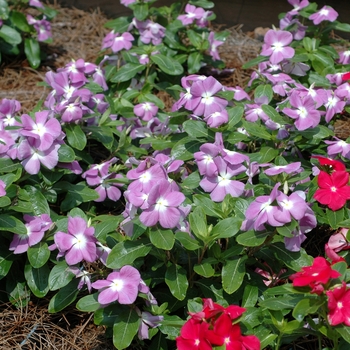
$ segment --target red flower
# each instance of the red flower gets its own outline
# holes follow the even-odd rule
[[[346,169],[345,165],[340,161],[325,157],[321,156],[311,156],[311,158],[317,158],[321,166],[328,168],[329,170],[336,171],[345,171]]]
[[[348,80],[350,79],[350,72],[346,72],[348,73],[344,73],[342,76],[342,79],[343,81]]]
[[[315,191],[314,198],[320,203],[328,206],[331,210],[335,211],[343,207],[348,199],[350,199],[350,186],[348,186],[349,174],[345,171],[336,171],[331,174],[321,171],[318,177],[318,184],[320,188]]]
[[[207,335],[207,339],[214,345],[218,346],[225,345],[225,350],[260,350],[260,341],[257,337],[253,336],[243,336],[241,333],[240,326],[237,324],[232,325],[232,321],[228,314],[222,314],[216,321],[213,330],[208,330]]]
[[[316,257],[313,262],[312,266],[303,267],[301,271],[294,274],[289,277],[293,282],[293,286],[296,287],[308,286],[312,288],[311,293],[321,294],[324,289],[323,285],[327,284],[330,279],[339,277],[341,274],[337,271],[332,269],[330,264],[325,258],[321,257]]]
[[[328,317],[328,321],[330,325],[335,326],[343,323],[347,326],[350,326],[350,291],[347,287],[344,281],[343,281],[341,286],[337,287],[332,290],[326,292],[328,299],[328,306],[329,312]]]
[[[209,324],[205,322],[199,322],[191,318],[183,325],[180,332],[180,336],[176,338],[176,344],[178,350],[212,350],[212,346],[206,338],[206,334],[209,328]]]

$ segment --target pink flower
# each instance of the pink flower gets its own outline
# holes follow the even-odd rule
[[[204,9],[199,7],[197,9],[195,6],[188,4],[187,4],[185,8],[185,10],[186,14],[177,16],[179,17],[176,18],[181,21],[183,25],[188,25],[193,23],[195,21],[193,20],[198,20],[202,18],[205,12],[205,10]]]
[[[266,34],[264,40],[264,44],[262,48],[261,55],[266,56],[270,56],[270,62],[274,64],[280,63],[282,61],[287,58],[292,58],[294,55],[294,49],[287,46],[292,42],[293,38],[292,34],[287,31],[279,31],[270,29]]]
[[[159,222],[163,228],[173,228],[177,226],[179,222],[181,217],[181,213],[178,208],[182,203],[185,199],[184,194],[178,191],[173,191],[171,185],[168,180],[161,180],[150,190],[147,200],[149,207],[142,212],[140,216],[140,221],[146,226],[154,226]]]
[[[311,15],[310,15],[309,19],[312,20],[315,25],[317,25],[323,21],[326,20],[332,22],[336,20],[338,16],[338,14],[332,7],[328,6],[324,6],[322,9],[315,13]]]
[[[220,60],[220,58],[219,54],[216,48],[224,43],[223,41],[215,40],[215,34],[214,32],[210,32],[208,37],[209,45],[209,52],[213,60]]]
[[[141,277],[139,271],[131,266],[127,265],[122,267],[119,271],[115,271],[111,273],[107,276],[106,280],[98,280],[91,284],[93,288],[101,290],[98,295],[98,302],[102,305],[107,305],[117,300],[121,304],[130,304],[134,303],[137,297],[141,281]]]
[[[158,108],[154,103],[150,102],[144,102],[134,106],[134,111],[135,115],[139,117],[143,120],[145,121],[149,121],[156,116],[157,112],[158,112]]]
[[[345,282],[343,281],[341,286],[336,287],[332,290],[327,291],[326,293],[328,297],[328,311],[329,309],[328,317],[328,321],[331,326],[335,326],[343,323],[347,326],[350,326],[350,289],[348,289]]]
[[[112,31],[103,39],[102,48],[102,49],[109,48],[114,52],[112,53],[116,53],[124,49],[129,51],[132,46],[132,42],[135,40],[134,38],[130,33],[126,32],[121,34],[121,35],[118,33],[114,33],[114,31]]]
[[[65,256],[65,259],[68,265],[74,265],[84,260],[89,262],[93,262],[97,259],[96,239],[94,236],[95,231],[93,227],[88,227],[86,221],[80,217],[68,217],[68,231],[67,233],[59,231],[54,235],[54,241],[56,246],[59,251],[58,258]]]

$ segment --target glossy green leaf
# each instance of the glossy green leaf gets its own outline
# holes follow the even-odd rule
[[[233,293],[242,285],[244,277],[246,272],[245,267],[245,261],[247,260],[247,256],[246,255],[239,257],[232,260],[226,261],[222,269],[222,284],[225,291],[229,294]]]
[[[93,312],[97,310],[101,307],[100,303],[98,301],[98,294],[100,293],[95,293],[84,296],[80,299],[79,300],[76,305],[76,306],[79,311],[86,312]]]
[[[165,276],[165,283],[167,284],[172,295],[179,300],[183,300],[185,299],[188,287],[188,283],[186,271],[184,268],[176,264],[171,264],[167,269]]]
[[[344,218],[344,208],[342,208],[338,210],[335,211],[328,208],[326,210],[326,214],[329,224],[332,227],[330,228],[336,229],[340,227],[341,220],[342,222]]]
[[[1,27],[0,32],[0,38],[1,38],[6,42],[11,45],[15,46],[21,43],[22,41],[22,39],[20,33],[14,29],[9,26],[5,24],[4,23]]]
[[[135,76],[146,68],[146,66],[141,64],[131,63],[125,63],[127,64],[123,65],[111,79],[111,82],[116,83],[126,82],[126,81],[130,80],[135,77]]]
[[[3,245],[1,245],[0,248],[0,280],[4,278],[8,273],[9,272],[12,265],[14,258],[15,260],[15,255],[10,250],[9,252],[8,247],[6,247]]]
[[[89,127],[84,127],[84,131],[88,133],[89,137],[98,141],[105,147],[110,150],[111,149],[113,145],[114,139],[113,133],[110,127],[102,126],[93,126]]]
[[[190,250],[196,250],[200,248],[201,246],[197,240],[193,239],[187,232],[178,231],[175,235],[175,239],[179,241],[184,247],[185,249]]]
[[[48,306],[48,312],[51,313],[56,313],[63,310],[66,307],[75,301],[77,296],[79,292],[78,286],[79,282],[79,279],[74,279],[65,286],[60,289],[51,299]]]
[[[1,214],[0,217],[0,231],[9,231],[13,233],[20,234],[25,234],[27,233],[27,229],[22,221],[21,221],[13,216],[5,214]]]
[[[45,265],[49,258],[51,253],[46,242],[40,242],[35,245],[30,247],[29,246],[27,253],[29,262],[34,268],[38,269]]]
[[[302,298],[304,299],[300,300],[294,308],[292,314],[295,319],[300,322],[303,321],[304,318],[309,315],[312,316],[312,314],[316,313],[317,311],[321,306],[321,305],[325,303],[325,300],[317,298]]]
[[[44,265],[39,268],[35,268],[30,264],[26,264],[24,269],[24,273],[28,286],[35,296],[41,298],[45,296],[49,291],[48,279],[50,271],[49,267],[46,265]]]
[[[209,263],[203,262],[200,264],[195,264],[193,268],[194,270],[197,274],[206,278],[212,277],[214,275],[215,271],[211,264]]]
[[[130,19],[127,17],[119,17],[115,19],[107,22],[103,25],[107,28],[110,28],[114,30],[116,32],[123,33],[127,31],[129,26],[130,26],[131,21],[131,17]]]
[[[152,247],[150,243],[143,243],[146,241],[137,240],[135,241],[129,241],[121,242],[115,245],[112,250],[109,254],[107,260],[107,267],[114,269],[119,269],[125,265],[130,265],[138,258],[146,256],[150,251]]]
[[[253,307],[256,305],[258,298],[259,294],[259,290],[257,286],[255,286],[247,284],[244,289],[242,301],[241,306],[246,308],[249,307]]]
[[[208,137],[208,130],[206,124],[193,120],[189,120],[185,122],[184,121],[183,126],[184,130],[187,132],[190,137],[195,138],[203,138],[207,139]]]
[[[263,231],[258,231],[250,230],[240,234],[236,237],[237,244],[238,243],[243,246],[250,247],[254,247],[263,244],[268,234],[267,233]]]
[[[157,227],[150,230],[149,235],[150,240],[153,245],[159,249],[170,250],[173,248],[175,240],[174,234],[172,230],[168,230],[160,228],[161,227]]]
[[[129,310],[121,312],[120,314],[116,315],[115,321],[113,327],[113,343],[116,348],[120,350],[128,348],[138,331],[141,320],[134,308],[130,308]]]
[[[161,70],[167,74],[172,75],[178,75],[183,74],[183,68],[181,64],[179,62],[172,58],[161,54],[157,54],[155,55],[151,55],[150,57],[151,61],[157,65]]]
[[[65,260],[60,262],[54,266],[51,271],[49,277],[49,287],[51,291],[54,291],[64,287],[74,278],[75,278],[75,275],[70,269]]]
[[[189,54],[187,62],[188,64],[188,73],[191,74],[197,73],[200,70],[202,61],[203,59],[203,55],[199,52],[194,52],[190,54]]]
[[[15,26],[19,29],[24,32],[30,32],[30,28],[31,29],[28,23],[25,15],[21,12],[15,11],[11,11],[11,20],[14,25]],[[0,3],[0,9],[1,7],[1,5]],[[0,10],[0,14],[1,13],[1,9]],[[0,16],[1,18],[1,15]]]
[[[79,150],[83,150],[85,148],[87,141],[85,134],[81,128],[78,124],[69,123],[65,126],[64,130],[66,134],[69,145],[74,148]]]
[[[50,214],[50,208],[46,199],[41,190],[33,186],[28,185],[24,187],[31,199],[31,203],[32,205],[33,211],[36,216],[40,216],[42,214]]]
[[[134,15],[137,20],[142,21],[148,16],[148,4],[146,3],[137,3],[132,6],[132,7]]]
[[[240,228],[242,224],[242,220],[239,218],[234,217],[230,217],[222,220],[217,223],[213,228],[210,234],[211,236],[216,238],[214,239],[230,238],[236,235],[240,229]]]
[[[262,84],[257,87],[254,92],[254,97],[255,99],[263,97],[267,97],[267,102],[270,102],[272,99],[274,93],[270,84]]]
[[[68,163],[70,163],[74,161],[75,159],[75,153],[73,149],[67,145],[66,144],[62,144],[58,150],[59,162]]]
[[[203,240],[207,239],[209,234],[208,230],[207,223],[206,215],[202,207],[196,207],[193,211],[193,212],[189,214],[189,219],[191,230],[194,234],[197,237]]]
[[[26,38],[24,42],[24,51],[31,67],[35,69],[39,67],[41,62],[40,55],[40,48],[39,43],[36,39],[32,38]]]

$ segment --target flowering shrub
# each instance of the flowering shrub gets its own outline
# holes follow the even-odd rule
[[[169,8],[151,8],[151,1],[121,1],[134,11],[133,19],[120,18],[109,23],[112,30],[102,43],[102,50],[113,51],[94,64],[80,59],[46,75],[46,82],[52,92],[30,113],[21,115],[19,101],[3,99],[0,104],[0,231],[2,242],[0,249],[0,282],[10,301],[19,308],[33,298],[50,297],[49,312],[59,312],[73,302],[80,311],[93,312],[95,324],[106,326],[117,349],[134,348],[167,349],[175,346],[179,349],[278,349],[287,344],[307,341],[319,348],[345,349],[350,341],[349,314],[349,231],[350,225],[348,170],[350,139],[335,138],[334,123],[348,117],[350,96],[348,50],[338,53],[333,45],[336,41],[330,34],[332,30],[350,31],[350,25],[338,22],[336,12],[328,6],[321,9],[309,1],[288,0],[294,9],[281,16],[280,28],[267,31],[260,56],[245,65],[257,67],[246,87],[226,87],[211,76],[198,73],[201,64],[215,64],[219,39],[204,27],[213,15],[208,9],[214,5],[208,1],[192,1],[185,6],[175,3]],[[164,104],[154,93],[165,89],[176,98],[171,111],[164,111]]]
[[[40,42],[52,42],[51,26],[50,22],[56,15],[56,11],[48,6],[43,4],[40,0],[31,0],[9,1],[4,0],[0,2],[0,32],[1,56],[25,54],[31,67],[35,68],[39,67],[41,60]]]

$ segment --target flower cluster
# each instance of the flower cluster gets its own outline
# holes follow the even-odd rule
[[[241,349],[256,350],[260,350],[260,341],[256,336],[252,335],[245,336],[241,334],[240,326],[237,322],[239,317],[244,313],[246,309],[235,305],[231,305],[225,308],[209,299],[203,299],[203,309],[196,313],[190,313],[190,319],[181,327],[180,336],[176,338],[177,350],[190,350],[194,348],[202,350],[209,350],[216,346],[220,346],[224,345],[227,350]]]

